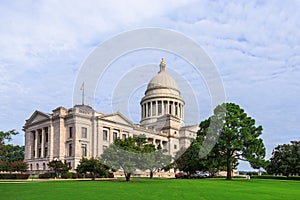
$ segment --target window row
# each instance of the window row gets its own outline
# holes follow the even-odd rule
[[[43,139],[44,137],[44,142],[47,143],[48,143],[49,139],[48,127],[44,127],[43,129],[38,129],[35,131],[33,131],[31,132],[33,136],[33,141],[35,145],[36,139],[38,143],[38,144],[42,144]],[[44,129],[44,133],[43,131]]]
[[[103,141],[108,141],[109,139],[109,131],[104,129],[103,132],[103,138],[102,136]],[[118,137],[118,132],[113,132],[112,138],[113,136],[113,141],[115,141]],[[122,141],[123,140],[126,139],[127,135],[123,133],[121,136]]]

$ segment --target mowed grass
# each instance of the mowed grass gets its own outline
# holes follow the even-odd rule
[[[189,199],[210,200],[227,199],[246,200],[250,199],[257,200],[295,199],[300,200],[300,181],[266,180],[234,180],[230,181],[215,179],[187,179],[175,180],[177,179],[166,180],[132,179],[132,182],[114,181],[62,181],[24,182],[20,183],[10,182],[0,182],[0,200],[7,200],[24,199],[32,200],[36,199],[43,200],[49,199],[54,200],[83,199],[81,200],[92,199],[129,199],[133,200],[146,199]]]

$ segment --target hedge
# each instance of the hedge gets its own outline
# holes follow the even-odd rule
[[[251,176],[251,178],[260,179],[270,179],[285,180],[300,180],[300,176],[288,176],[290,177],[282,176],[266,175],[256,176],[258,175],[255,175]]]
[[[30,174],[0,174],[0,179],[28,179],[29,175]]]

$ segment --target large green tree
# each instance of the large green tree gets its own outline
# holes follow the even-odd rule
[[[142,161],[141,164],[142,164],[140,168],[142,169],[140,170],[149,170],[150,172],[150,179],[152,179],[155,171],[161,170],[165,167],[171,163],[172,158],[170,155],[166,155],[164,151],[165,150],[159,149],[161,148],[155,149],[155,147],[150,147],[149,151],[144,151],[141,156]]]
[[[55,159],[51,161],[47,164],[49,168],[55,172],[55,177],[59,177],[59,174],[66,172],[67,172],[72,168],[70,167],[69,167],[68,163],[64,162],[60,161],[62,160]]]
[[[103,164],[97,159],[93,158],[93,157],[89,159],[83,157],[80,161],[78,166],[77,167],[76,171],[79,173],[87,173],[87,172],[91,173],[92,177],[92,181],[93,180],[96,178],[94,177],[98,175],[101,177],[108,177],[109,175],[109,167]]]
[[[129,137],[123,140],[119,138],[115,140],[113,144],[111,144],[107,149],[106,148],[101,156],[100,161],[106,165],[116,170],[121,169],[125,175],[126,181],[130,181],[131,174],[138,168],[142,168],[143,164],[143,153],[148,152],[153,148],[153,144],[148,144],[145,135],[141,135],[133,138]]]
[[[189,175],[198,171],[206,171],[210,172],[210,175],[213,176],[220,170],[225,170],[225,162],[224,157],[220,156],[221,149],[216,145],[212,148],[208,146],[204,147],[204,140],[208,139],[212,140],[214,138],[216,141],[216,134],[208,135],[208,128],[210,125],[210,118],[201,122],[199,126],[199,129],[197,133],[197,137],[192,141],[190,147],[186,150],[180,150],[177,154],[177,158],[174,163],[176,168],[182,171],[186,171]],[[210,151],[203,156],[202,157],[201,152],[204,152],[203,148],[210,148],[204,151]]]
[[[246,114],[244,110],[237,105],[233,103],[224,103],[218,106],[214,110],[214,115],[210,117],[210,124],[209,129],[213,126],[212,130],[219,136],[218,140],[216,144],[219,150],[220,156],[224,157],[226,161],[227,179],[232,179],[232,171],[237,165],[239,160],[248,161],[252,167],[257,169],[264,166],[265,149],[263,141],[260,137],[262,133],[262,126],[255,126],[255,120],[250,117]],[[211,123],[220,123],[220,121],[223,125],[221,129],[214,129],[214,127]]]
[[[198,170],[214,172],[220,170],[226,169],[227,173],[227,179],[232,179],[232,172],[238,164],[238,160],[248,161],[253,168],[259,168],[265,165],[264,156],[265,158],[265,148],[262,140],[260,136],[262,133],[262,126],[255,126],[255,120],[250,117],[237,105],[233,103],[224,103],[216,107],[212,116],[200,123],[200,130],[198,131],[196,140],[192,142],[191,146],[189,148],[176,162],[178,162],[181,169],[192,172]],[[187,163],[186,167],[184,163]]]
[[[288,177],[288,176],[293,175],[299,175],[300,173],[300,141],[291,141],[291,144],[286,144],[278,145],[274,150],[273,155],[270,159],[269,163],[267,167],[267,172],[270,174],[275,174],[277,175],[282,174]]]
[[[5,145],[5,141],[9,141],[8,142],[12,140],[12,135],[15,135],[20,134],[14,130],[9,130],[11,131],[0,131],[0,158],[2,158],[4,153],[3,149]]]
[[[8,144],[4,144],[2,148],[2,155],[1,159],[9,162],[20,161],[24,160],[24,157],[25,147],[23,146]]]
[[[25,149],[24,146],[14,145],[10,144],[6,144],[12,140],[12,136],[15,135],[20,134],[14,130],[10,130],[10,131],[3,132],[2,130],[0,133],[0,160],[5,161],[8,163],[12,163],[16,161],[23,161],[24,159],[24,153]],[[13,165],[16,165],[16,163],[20,163],[21,162],[17,162]],[[24,165],[25,167],[25,164]]]

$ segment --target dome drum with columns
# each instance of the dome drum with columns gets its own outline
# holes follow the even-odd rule
[[[157,75],[152,78],[147,87],[145,94],[140,103],[141,107],[141,125],[152,128],[164,130],[170,127],[176,128],[179,131],[179,127],[184,125],[184,101],[181,95],[176,82],[166,71],[166,64],[162,58],[160,65],[160,70]],[[174,123],[167,122],[170,120],[174,122]]]

